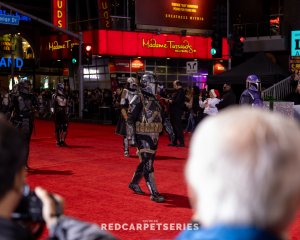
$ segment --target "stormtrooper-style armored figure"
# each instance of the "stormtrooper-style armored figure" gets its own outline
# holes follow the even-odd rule
[[[54,116],[55,131],[56,139],[56,145],[62,147],[67,145],[65,141],[67,135],[68,121],[68,100],[67,96],[64,91],[64,84],[62,83],[58,83],[56,88],[56,92],[52,96],[51,107],[51,111]]]
[[[117,124],[116,129],[116,134],[124,136],[123,137],[123,143],[124,155],[125,157],[129,157],[129,142],[127,137],[126,128],[126,122],[128,118],[128,110],[130,101],[132,100],[135,95],[137,95],[138,80],[136,78],[130,77],[127,80],[127,86],[122,90],[120,102],[120,109],[121,115]]]
[[[142,77],[140,81],[140,87],[138,90],[138,94],[133,97],[129,105],[127,124],[127,136],[129,141],[137,146],[140,162],[128,187],[137,194],[144,194],[139,185],[140,180],[144,177],[148,188],[151,194],[150,199],[156,202],[164,202],[164,197],[158,192],[154,177],[154,169],[153,165],[158,143],[159,134],[163,128],[161,112],[161,106],[156,98],[157,82],[156,76],[150,72],[146,72]]]
[[[10,120],[15,127],[21,131],[25,139],[28,150],[27,152],[29,156],[29,151],[31,136],[33,131],[34,123],[34,114],[37,109],[38,105],[37,99],[34,94],[31,93],[31,85],[29,81],[22,81],[15,85],[14,84],[13,92],[11,96],[11,100],[9,108],[9,112],[12,114]],[[26,168],[29,169],[28,163],[26,163]],[[27,160],[28,162],[28,155]]]

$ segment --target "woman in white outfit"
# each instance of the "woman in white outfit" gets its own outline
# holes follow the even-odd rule
[[[219,91],[215,89],[211,89],[209,92],[209,98],[203,101],[202,101],[201,97],[199,100],[199,104],[201,108],[204,108],[204,116],[210,115],[208,116],[215,115],[218,113],[218,110],[216,106],[220,101],[220,96]]]

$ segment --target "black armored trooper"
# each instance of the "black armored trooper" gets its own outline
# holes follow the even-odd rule
[[[58,83],[56,89],[56,93],[52,94],[51,109],[52,114],[53,112],[54,118],[56,140],[57,147],[58,146],[62,147],[67,146],[67,145],[65,141],[67,135],[68,121],[68,98],[64,91],[64,84],[62,83]]]
[[[28,149],[27,153],[29,154],[30,141],[34,125],[34,116],[37,109],[38,105],[37,99],[35,95],[31,93],[31,85],[29,81],[22,81],[13,87],[13,91],[11,95],[11,100],[9,110],[11,116],[10,120],[15,127],[21,131],[25,139],[26,144]],[[26,163],[26,167],[29,168],[28,163]]]
[[[154,167],[153,169],[154,160],[158,144],[159,135],[163,128],[161,112],[161,107],[156,97],[157,84],[158,84],[156,77],[150,72],[146,72],[142,77],[140,81],[140,87],[137,94],[133,98],[130,103],[128,111],[127,128],[127,136],[131,143],[136,145],[138,149],[138,153],[140,160],[140,162],[128,187],[137,194],[145,194],[138,184],[143,177],[151,194],[150,199],[156,202],[164,202],[164,197],[158,192],[154,177]]]

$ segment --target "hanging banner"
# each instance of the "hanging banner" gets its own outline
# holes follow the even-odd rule
[[[56,26],[60,28],[66,29],[67,28],[66,19],[67,19],[66,14],[66,0],[53,0],[52,9],[53,7],[52,11],[53,15],[52,16],[52,23]]]

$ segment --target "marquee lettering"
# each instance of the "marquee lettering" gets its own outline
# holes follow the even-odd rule
[[[66,27],[66,7],[65,0],[53,0],[53,24],[57,26],[57,27],[64,28]]]
[[[173,52],[193,53],[197,51],[191,46],[191,45],[188,40],[184,40],[181,44],[176,44],[175,41],[171,40],[165,42],[167,43],[157,43],[156,39],[152,38],[147,40],[146,39],[142,39],[142,47],[151,48],[160,48],[171,49],[175,51]]]

